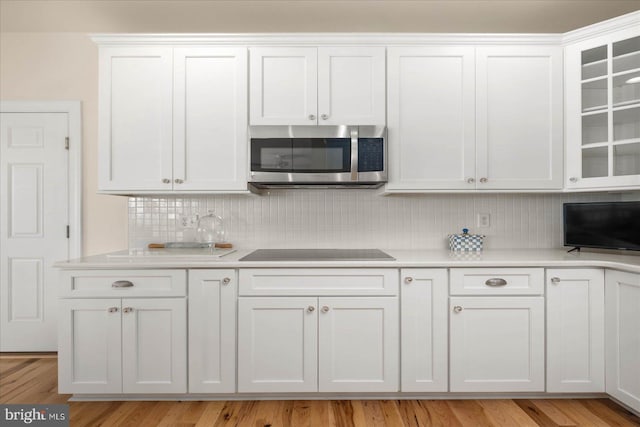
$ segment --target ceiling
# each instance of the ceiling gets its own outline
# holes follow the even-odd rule
[[[301,32],[407,32],[504,33],[561,33],[627,13],[640,10],[640,0],[412,0],[294,0],[284,1],[262,0],[182,0],[0,0],[0,32],[49,32],[218,33]]]

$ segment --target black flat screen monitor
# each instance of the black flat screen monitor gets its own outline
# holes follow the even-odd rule
[[[576,247],[631,250],[640,251],[640,202],[607,202],[585,203],[565,203],[563,211],[564,233],[564,245]]]

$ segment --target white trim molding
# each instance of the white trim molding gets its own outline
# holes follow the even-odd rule
[[[0,105],[0,112],[13,113],[68,113],[69,149],[69,168],[68,172],[69,198],[69,223],[70,227],[69,254],[70,259],[82,257],[82,138],[81,101],[17,101],[1,100]]]
[[[590,38],[629,28],[634,28],[640,26],[640,10],[617,17],[612,18],[608,20],[600,22],[568,32],[563,34],[562,40],[563,44],[572,44]]]
[[[562,34],[480,34],[470,33],[466,34],[450,33],[239,33],[235,34],[225,33],[217,33],[205,34],[199,33],[187,34],[124,34],[90,34],[91,41],[99,45],[205,45],[278,46],[306,46],[329,45],[335,46],[348,45],[366,46],[419,45],[515,45],[523,44],[558,45],[562,42]]]

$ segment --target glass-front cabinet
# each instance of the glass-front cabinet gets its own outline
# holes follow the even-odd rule
[[[567,46],[565,60],[567,84],[566,109],[567,166],[565,179],[567,188],[640,187],[640,28],[632,28],[607,35],[590,39]]]

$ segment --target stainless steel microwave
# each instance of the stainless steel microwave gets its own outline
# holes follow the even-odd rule
[[[250,183],[259,188],[299,188],[318,187],[345,188],[349,187],[366,188],[378,188],[387,181],[387,167],[386,128],[377,126],[251,126],[250,131]]]

